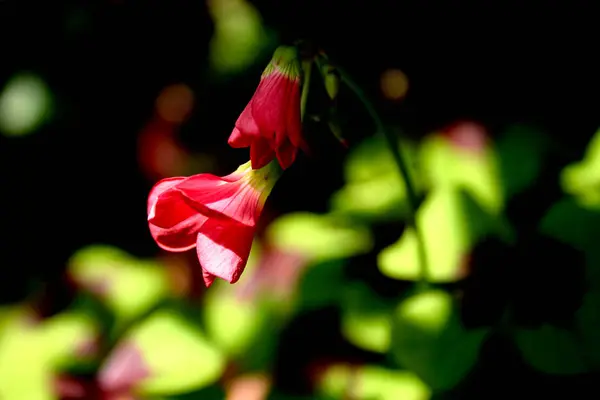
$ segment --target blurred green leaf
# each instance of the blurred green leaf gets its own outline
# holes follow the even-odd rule
[[[103,245],[92,245],[84,248],[75,253],[69,263],[69,273],[77,284],[100,297],[122,322],[142,314],[167,296],[170,292],[167,271],[163,265],[153,260],[140,260],[115,247]]]
[[[448,293],[440,290],[427,290],[416,294],[401,302],[397,308],[392,327],[392,353],[398,363],[415,373],[434,390],[438,391],[447,390],[458,384],[472,368],[478,359],[480,348],[488,333],[487,329],[468,330],[463,327],[457,312],[457,308],[453,299]]]
[[[403,218],[407,211],[405,185],[391,154],[386,141],[379,136],[374,136],[366,139],[358,146],[352,150],[345,163],[345,178],[347,183],[331,197],[331,207],[333,212],[369,219]],[[400,149],[412,174],[414,185],[419,186],[418,176],[416,172],[416,147],[410,142],[402,141]]]
[[[391,320],[393,308],[376,293],[366,285],[360,282],[353,282],[352,284],[348,284],[344,287],[341,303],[341,331],[343,336],[351,343],[360,348],[371,351],[383,353],[387,352],[390,346],[391,338]]]
[[[544,325],[537,329],[527,329],[519,328],[514,331],[513,336],[525,360],[534,368],[545,373],[561,375],[568,375],[586,372],[585,363],[581,356],[581,350],[578,345],[576,337],[569,331],[549,325]]]
[[[210,343],[198,329],[176,314],[168,311],[158,311],[130,331],[121,342],[123,346],[132,343],[140,350],[144,361],[149,371],[149,375],[136,386],[136,390],[146,395],[152,395],[175,394],[197,389],[215,382],[221,375],[225,366],[225,360],[214,344]],[[110,358],[105,365],[110,365]]]
[[[259,335],[266,316],[266,310],[262,308],[255,302],[238,298],[235,291],[227,283],[216,282],[207,293],[204,300],[204,324],[209,338],[227,354],[233,356],[238,356],[247,351],[249,346],[257,335]]]
[[[587,275],[588,281],[596,285],[600,283],[600,248],[597,244],[597,238],[600,237],[600,212],[583,208],[575,198],[565,197],[554,204],[540,222],[539,230],[544,233],[574,247],[578,250],[585,251],[587,260]]]
[[[342,364],[329,367],[320,381],[319,388],[320,392],[338,399],[348,396],[356,400],[368,400],[373,399],[388,400],[426,400],[430,398],[430,389],[415,375],[409,371],[390,370],[375,366],[351,366]]]
[[[508,198],[522,191],[533,183],[541,170],[543,161],[549,148],[550,143],[548,137],[530,127],[522,125],[514,125],[510,127],[501,135],[496,144],[497,153],[499,158],[501,175],[505,193]]]
[[[484,209],[493,214],[497,213],[503,206],[503,196],[496,158],[492,150],[488,148],[476,152],[462,149],[453,145],[451,141],[438,133],[427,137],[423,140],[420,150],[420,159],[422,166],[424,178],[430,188],[434,190],[449,188],[460,187],[467,191],[477,202]]]
[[[84,358],[94,355],[86,351],[89,345],[92,351],[99,333],[96,323],[92,318],[80,312],[63,312],[44,321],[40,328],[39,334],[44,342],[43,346],[47,353],[49,358],[54,366],[58,368],[63,368],[71,363]]]
[[[326,262],[320,263],[313,265],[306,269],[299,282],[298,289],[298,308],[306,310],[319,308],[331,305],[338,304],[342,295],[343,289],[346,282],[344,278],[344,262],[341,260],[333,260]]]
[[[207,3],[214,22],[214,33],[210,45],[209,57],[212,71],[222,76],[239,73],[249,66],[268,48],[274,46],[275,36],[263,26],[259,12],[254,8],[252,4],[244,0],[211,0]]]
[[[371,234],[368,228],[354,223],[340,216],[314,214],[306,212],[302,212],[283,215],[270,224],[266,233],[268,242],[273,246],[301,254],[316,262],[339,258],[343,258],[368,252],[372,247],[372,241]]]
[[[49,357],[46,356],[45,343],[40,337],[37,323],[30,311],[23,307],[11,307],[3,310],[0,317],[0,399],[55,400],[52,388],[53,371]]]
[[[53,101],[51,92],[44,81],[39,77],[30,73],[20,73],[10,78],[0,95],[0,131],[10,136],[16,136],[25,135],[32,132],[40,126],[50,115]]]
[[[458,280],[464,277],[466,271],[463,265],[463,258],[468,254],[471,247],[487,233],[498,233],[498,227],[493,217],[487,214],[470,196],[466,191],[460,190],[455,187],[439,187],[431,192],[418,210],[416,219],[424,239],[428,261],[430,280],[434,282],[450,282]],[[381,251],[378,256],[378,266],[382,273],[392,278],[406,280],[417,280],[421,278],[420,261],[418,255],[417,240],[413,227],[408,227],[404,231],[399,241]]]
[[[600,208],[600,174],[597,173],[600,169],[600,131],[599,129],[589,143],[583,160],[572,164],[568,166],[562,171],[561,178],[561,185],[566,192],[575,196],[585,205],[592,208]]]

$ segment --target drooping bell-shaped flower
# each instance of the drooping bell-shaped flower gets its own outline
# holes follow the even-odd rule
[[[217,276],[233,284],[238,280],[245,267],[249,255],[257,224],[267,198],[280,174],[281,170],[275,161],[260,169],[253,170],[249,161],[227,176],[220,177],[210,174],[200,174],[187,177],[178,177],[163,179],[152,188],[148,200],[148,220],[151,234],[159,246],[165,250],[173,252],[182,252],[196,247],[197,255],[202,268],[206,286],[210,286]]]
[[[307,149],[302,136],[301,111],[301,65],[296,47],[281,46],[275,52],[272,59],[262,75],[258,88],[236,122],[235,127],[228,140],[229,145],[235,148],[241,148],[250,147],[250,158],[254,169],[262,168],[276,157],[283,169],[288,168],[295,160],[298,148]]]

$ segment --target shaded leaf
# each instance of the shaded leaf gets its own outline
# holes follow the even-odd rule
[[[457,312],[455,302],[448,293],[438,290],[427,290],[416,294],[408,298],[399,304],[394,317],[392,329],[392,354],[397,362],[414,372],[433,389],[437,391],[450,389],[459,383],[473,367],[479,357],[479,350],[489,331],[485,329],[468,330],[463,327]]]
[[[545,373],[561,375],[571,375],[585,372],[587,370],[584,361],[581,356],[581,350],[575,336],[569,331],[549,325],[544,325],[537,329],[516,329],[513,333],[514,340],[519,348],[524,359],[534,368]]]

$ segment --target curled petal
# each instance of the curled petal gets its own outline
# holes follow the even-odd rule
[[[215,277],[221,278],[231,283],[237,282],[246,265],[249,255],[255,231],[255,227],[251,227],[232,221],[210,219],[203,227],[202,231],[198,235],[196,246],[199,260],[202,267],[206,286],[210,286]]]
[[[271,147],[270,142],[263,138],[257,138],[250,146],[250,155],[252,162],[252,169],[259,169],[264,167],[275,157],[275,153]]]
[[[199,214],[197,210],[189,205],[177,190],[173,189],[176,185],[184,180],[184,178],[170,178],[161,181],[154,186],[150,193],[148,201],[148,219],[150,231],[152,236],[159,246],[167,251],[178,252],[190,250],[195,246],[196,238],[196,234],[207,218],[203,215]]]

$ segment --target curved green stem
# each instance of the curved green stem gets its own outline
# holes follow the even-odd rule
[[[409,211],[409,224],[413,227],[417,241],[417,247],[422,283],[427,284],[429,281],[429,271],[426,250],[423,236],[418,226],[416,219],[416,212],[418,205],[418,201],[416,191],[407,164],[402,156],[397,138],[385,125],[382,119],[372,103],[368,98],[364,92],[346,72],[338,67],[336,67],[340,75],[341,79],[355,94],[367,110],[377,127],[378,131],[384,134],[396,165],[404,182],[408,201]]]
[[[301,120],[303,121],[305,115],[310,83],[311,74],[312,68],[312,61],[302,61],[303,73],[302,87],[301,100]]]

